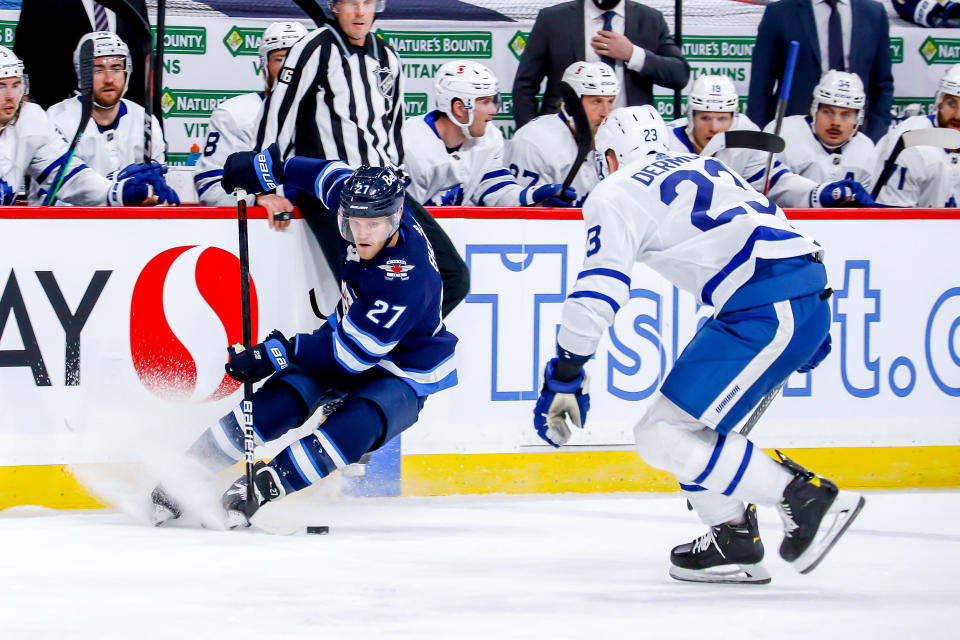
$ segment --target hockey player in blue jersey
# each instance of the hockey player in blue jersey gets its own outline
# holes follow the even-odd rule
[[[777,462],[733,429],[768,392],[795,370],[812,370],[829,352],[829,293],[820,244],[791,226],[779,208],[715,158],[666,152],[667,129],[655,109],[647,106],[614,110],[598,129],[595,139],[600,171],[607,174],[587,199],[583,212],[587,236],[584,266],[564,305],[557,349],[559,355],[547,364],[544,385],[533,413],[536,432],[553,447],[566,443],[572,432],[566,418],[583,428],[590,404],[584,367],[619,308],[629,302],[634,263],[643,263],[715,310],[677,360],[647,412],[634,427],[638,452],[649,465],[672,472],[709,531],[698,539],[672,549],[670,575],[683,581],[768,583],[754,505],[777,507],[786,529],[779,555],[803,574],[814,568],[858,514],[865,500],[783,457]]]
[[[251,193],[263,193],[282,183],[313,195],[338,217],[343,257],[341,299],[335,315],[316,331],[287,338],[276,330],[253,348],[231,347],[226,371],[237,381],[270,379],[253,395],[253,418],[256,444],[274,440],[303,423],[322,404],[338,393],[346,393],[342,404],[315,431],[286,448],[269,463],[258,462],[255,469],[255,503],[246,503],[246,477],[238,478],[222,497],[230,526],[245,525],[261,505],[308,486],[378,448],[415,423],[426,396],[457,384],[454,354],[457,337],[446,330],[441,319],[441,279],[432,249],[413,213],[404,204],[404,186],[394,169],[362,167],[354,171],[342,162],[293,157],[282,163],[275,144],[265,151],[231,154],[224,168],[223,185],[228,192],[240,187]],[[189,455],[221,469],[243,458],[242,411],[238,407],[201,435]],[[153,496],[157,522],[179,515],[180,507],[158,487]]]

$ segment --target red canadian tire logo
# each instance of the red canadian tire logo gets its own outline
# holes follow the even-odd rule
[[[229,395],[241,385],[223,372],[227,346],[242,341],[239,260],[234,254],[216,247],[199,248],[192,245],[170,248],[153,257],[142,270],[133,289],[130,316],[130,343],[133,366],[143,385],[156,395],[171,399],[219,400]],[[253,337],[258,335],[257,293],[251,276],[251,327]]]

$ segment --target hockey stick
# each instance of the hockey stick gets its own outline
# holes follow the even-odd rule
[[[895,168],[898,157],[905,149],[918,146],[928,146],[946,149],[955,149],[960,148],[960,131],[948,128],[926,128],[907,131],[902,134],[894,146],[879,176],[871,194],[872,198],[876,199]]]
[[[296,5],[304,11],[307,15],[315,24],[319,28],[326,25],[331,25],[332,21],[326,15],[315,0],[293,0]]]
[[[573,164],[564,179],[559,193],[563,194],[573,181],[593,145],[593,136],[590,124],[580,98],[568,83],[561,82],[559,86],[561,98],[563,102],[562,110],[568,121],[568,126],[572,127],[577,147],[577,153]],[[569,120],[574,121],[570,125]]]
[[[244,349],[249,349],[252,343],[248,237],[246,194],[244,190],[238,189],[233,193],[237,197],[241,288],[242,337]],[[248,380],[243,383],[243,396],[242,410],[244,418],[243,431],[243,437],[246,479],[247,483],[247,501],[252,503],[255,499],[254,490],[254,451],[253,406],[252,400],[253,390],[253,383]]]
[[[781,136],[766,132],[747,130],[732,130],[715,135],[703,149],[700,155],[711,156],[724,149],[751,149],[766,152],[771,154],[783,152],[786,143]]]
[[[791,91],[793,77],[799,49],[799,45],[798,41],[791,41],[789,46],[783,79],[780,88],[776,117],[776,123],[773,133],[779,136],[781,129]],[[770,175],[772,168],[775,154],[771,152],[768,157],[765,172],[765,184],[763,194],[767,195],[769,191],[771,180]]]
[[[86,125],[92,116],[93,106],[93,63],[94,45],[93,41],[88,39],[81,46],[79,56],[79,85],[81,106],[80,121],[69,147],[66,159],[59,169],[55,179],[52,183],[54,186],[51,190],[44,205],[48,206],[52,204],[63,183],[64,178],[75,153],[77,145]]]
[[[152,79],[153,57],[153,48],[152,43],[147,52],[144,62],[145,67],[144,122],[144,150],[143,161],[149,164],[152,160],[152,129],[154,93]],[[109,5],[117,5],[108,7],[119,13],[123,12],[128,20],[141,25],[149,42],[153,42],[153,34],[146,17],[137,11],[128,0],[120,0],[116,3],[110,2]],[[162,33],[158,32],[158,38],[163,38]]]

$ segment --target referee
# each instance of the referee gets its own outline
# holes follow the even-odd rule
[[[289,52],[279,75],[275,89],[268,97],[257,139],[257,150],[277,142],[284,160],[294,155],[328,159],[339,159],[354,167],[364,165],[402,168],[404,160],[401,132],[404,117],[402,68],[397,53],[378,36],[370,34],[375,15],[384,9],[387,0],[330,0],[324,11],[332,19],[297,42]],[[469,288],[469,275],[466,266],[447,235],[424,208],[407,198],[434,249],[443,281],[443,312],[445,317],[466,295]],[[337,220],[317,199],[298,192],[297,204],[319,242],[332,272],[339,281],[340,254]]]

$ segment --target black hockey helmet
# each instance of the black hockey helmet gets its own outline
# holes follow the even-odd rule
[[[398,229],[402,213],[405,191],[403,181],[396,171],[388,167],[380,167],[360,166],[345,182],[341,191],[338,221],[341,235],[350,242],[355,242],[349,223],[350,218],[387,218],[388,238]]]

